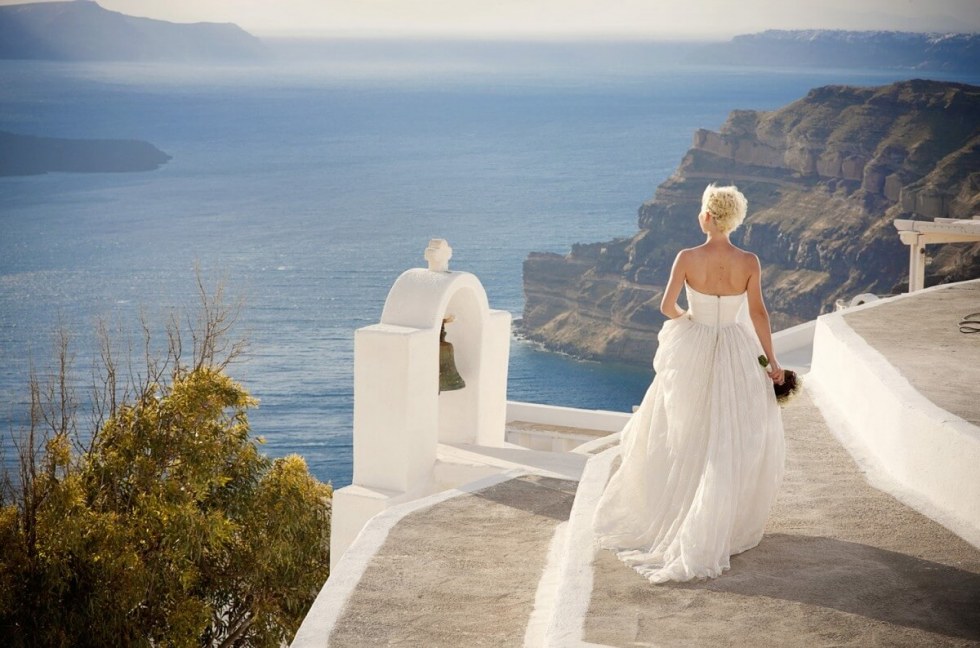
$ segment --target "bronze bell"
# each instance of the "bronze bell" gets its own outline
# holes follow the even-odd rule
[[[445,326],[445,322],[443,322],[440,334],[439,363],[439,392],[457,390],[465,387],[465,382],[459,374],[455,364],[453,345],[445,340],[446,333]]]

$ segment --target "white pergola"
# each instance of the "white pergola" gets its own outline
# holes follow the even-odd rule
[[[980,217],[975,217],[971,220],[938,218],[933,221],[920,221],[896,219],[894,223],[902,242],[910,247],[909,293],[924,288],[925,263],[926,261],[925,246],[931,244],[961,242],[980,242]]]

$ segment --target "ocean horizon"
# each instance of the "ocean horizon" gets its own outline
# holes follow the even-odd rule
[[[12,466],[11,434],[27,421],[27,381],[32,362],[43,375],[52,358],[52,338],[61,324],[73,333],[78,391],[89,383],[97,319],[108,320],[120,341],[134,339],[141,311],[162,336],[165,319],[174,307],[193,314],[196,267],[207,285],[219,282],[245,305],[239,330],[251,340],[247,356],[229,371],[261,401],[249,420],[268,455],[302,454],[316,477],[340,487],[350,483],[354,330],[378,321],[387,291],[402,270],[426,265],[421,255],[430,238],[445,238],[455,250],[449,268],[473,272],[487,289],[491,307],[522,316],[521,262],[531,251],[567,252],[573,243],[604,241],[636,232],[636,210],[677,167],[697,128],[718,129],[732,109],[774,109],[802,97],[813,87],[830,84],[881,85],[916,75],[900,70],[742,69],[677,65],[659,49],[638,44],[565,44],[560,56],[530,56],[527,43],[499,43],[454,59],[417,45],[413,48],[351,42],[307,60],[294,54],[263,64],[236,66],[0,61],[0,130],[51,137],[143,139],[173,156],[160,170],[139,173],[53,174],[0,178],[0,406],[5,466]],[[507,395],[513,400],[623,411],[640,402],[652,369],[580,361],[513,338]]]

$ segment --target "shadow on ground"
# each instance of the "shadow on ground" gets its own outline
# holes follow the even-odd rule
[[[757,548],[732,558],[731,570],[720,578],[702,582],[670,584],[672,589],[697,589],[787,600],[821,607],[952,637],[980,640],[980,575],[954,567],[887,550],[831,538],[781,534],[767,535]]]

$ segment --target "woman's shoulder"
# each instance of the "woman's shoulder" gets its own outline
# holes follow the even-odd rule
[[[740,260],[748,266],[757,266],[760,264],[758,256],[754,253],[741,248],[735,247]]]
[[[702,251],[699,245],[698,247],[686,248],[679,250],[676,256],[675,263],[683,265],[685,263],[689,262],[697,257]]]
[[[704,244],[692,247],[682,249],[677,253],[678,258],[691,258],[710,253],[710,249]]]
[[[705,246],[703,244],[696,246],[682,249],[678,252],[678,256],[688,256],[692,255],[697,254],[702,251]]]

